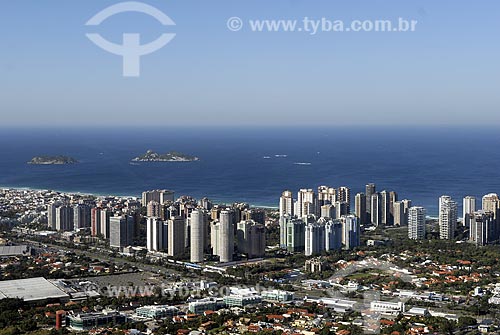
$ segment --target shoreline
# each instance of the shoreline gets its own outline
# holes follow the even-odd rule
[[[98,197],[112,197],[129,198],[133,198],[139,200],[142,198],[142,194],[136,195],[129,195],[109,194],[93,193],[77,191],[68,191],[53,189],[35,188],[31,187],[19,186],[12,186],[0,185],[0,190],[7,190],[30,191],[40,192],[43,191],[49,191],[71,195],[91,196]],[[209,198],[214,204],[229,205],[233,203],[246,203],[248,202],[240,201],[225,201],[219,200],[215,198]],[[247,203],[254,208],[274,210],[278,210],[280,206],[259,205],[251,203]]]
[[[136,195],[138,196],[130,195],[106,194],[94,193],[75,191],[67,191],[52,189],[42,189],[36,188],[15,186],[15,187],[10,186],[0,185],[0,190],[7,190],[30,191],[51,191],[66,194],[82,195],[85,196],[85,195],[97,197],[109,197],[132,198],[138,200],[142,199],[142,195]],[[246,203],[248,202],[240,201],[225,201],[219,200],[215,198],[209,198],[214,204],[225,205],[230,205],[234,203]],[[259,205],[251,203],[247,203],[254,208],[273,210],[279,210],[279,206]],[[429,220],[438,220],[438,216],[434,213],[428,213],[425,217]]]
[[[86,195],[98,197],[109,197],[132,198],[138,200],[142,198],[142,196],[121,195],[105,194],[101,194],[84,192],[64,191],[52,189],[39,189],[27,187],[12,187],[0,185],[0,190],[7,190],[30,191],[51,191],[66,194],[82,195]],[[250,203],[248,203],[252,208],[264,209],[273,210],[279,210],[279,206],[257,205]],[[218,201],[216,198],[212,199],[208,198],[215,204],[222,205],[230,205],[233,203],[247,203],[240,201],[234,201],[230,202]],[[434,214],[428,214],[425,219],[432,220],[438,220],[439,218]],[[461,218],[458,217],[459,223]]]
[[[66,194],[75,195],[89,196],[102,197],[112,197],[131,198],[135,198],[140,199],[141,195],[138,196],[134,195],[127,195],[109,194],[93,193],[77,191],[73,191],[61,190],[46,188],[37,188],[21,186],[12,186],[0,185],[0,190],[8,190],[31,191],[35,191],[39,192],[44,191],[49,191]]]

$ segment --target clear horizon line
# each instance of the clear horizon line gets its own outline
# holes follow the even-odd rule
[[[22,124],[6,124],[0,125],[0,129],[4,130],[33,129],[59,129],[63,128],[70,129],[117,129],[121,128],[128,129],[142,129],[149,128],[154,129],[158,128],[167,129],[177,128],[181,129],[194,128],[192,129],[204,128],[208,130],[213,129],[274,129],[278,128],[285,129],[321,129],[344,128],[397,128],[406,129],[411,128],[450,129],[477,128],[475,129],[487,128],[491,129],[500,128],[500,123],[486,124],[479,123],[477,124],[443,124],[439,123],[433,124],[363,124],[356,123],[336,124],[305,124],[301,125],[295,124],[190,124],[180,123],[178,124],[123,124],[119,125],[115,124],[81,124],[77,126],[74,124],[34,124],[30,125]]]

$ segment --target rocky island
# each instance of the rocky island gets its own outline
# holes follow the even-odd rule
[[[26,162],[29,164],[36,165],[58,165],[75,164],[79,162],[75,159],[71,157],[65,156],[59,155],[61,156],[37,156],[33,157],[30,161]]]
[[[173,151],[163,154],[156,153],[152,150],[148,150],[144,155],[139,156],[132,159],[132,162],[187,162],[196,161],[200,159],[198,157],[185,154],[178,152]]]

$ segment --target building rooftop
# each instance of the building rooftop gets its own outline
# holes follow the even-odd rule
[[[11,256],[24,255],[29,254],[29,247],[26,245],[18,245],[14,246],[0,246],[0,257]]]
[[[37,277],[35,278],[2,281],[0,281],[0,299],[7,298],[20,298],[26,301],[38,301],[53,298],[69,299],[69,295],[57,287],[51,282],[42,277]]]

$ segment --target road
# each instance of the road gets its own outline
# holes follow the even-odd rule
[[[28,242],[37,245],[41,244],[46,245],[51,249],[57,251],[63,250],[64,251],[73,252],[76,254],[88,257],[99,260],[99,261],[110,262],[120,265],[128,264],[129,266],[133,266],[145,272],[160,273],[175,276],[179,276],[182,274],[179,272],[162,266],[142,263],[140,262],[136,262],[125,259],[124,258],[114,257],[101,253],[91,251],[87,250],[83,250],[70,248],[48,243],[36,241],[34,240],[24,239],[24,242]]]

